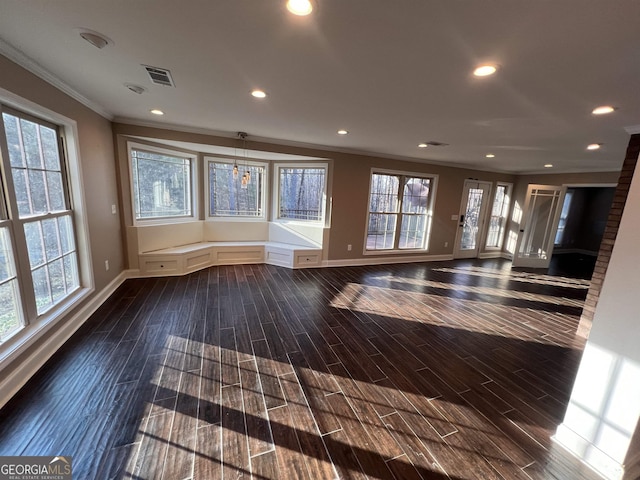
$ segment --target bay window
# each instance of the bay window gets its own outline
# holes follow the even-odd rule
[[[244,162],[238,164],[232,160],[225,160],[206,156],[206,165],[208,176],[208,189],[209,195],[208,216],[215,218],[240,218],[247,219],[254,218],[266,220],[265,200],[266,165],[255,162]]]
[[[171,218],[189,219],[194,217],[194,206],[195,156],[190,154],[140,145],[130,144],[131,177],[133,194],[134,214],[136,221]]]
[[[326,197],[326,186],[327,168],[326,164],[318,165],[288,165],[279,164],[275,165],[277,184],[277,202],[276,215],[279,220],[287,220],[320,222],[324,220]]]

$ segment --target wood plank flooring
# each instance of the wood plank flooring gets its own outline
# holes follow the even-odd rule
[[[297,270],[261,265],[215,267],[182,277],[127,280],[0,413],[0,455],[72,455],[75,479],[331,479],[336,478],[415,479],[591,479],[592,474],[561,455],[550,439],[563,417],[584,343],[575,333],[589,282],[575,261],[544,273],[512,269],[505,260],[469,261]]]

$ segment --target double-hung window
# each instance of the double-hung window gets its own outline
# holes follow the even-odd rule
[[[366,250],[371,251],[409,249],[426,250],[428,245],[436,177],[419,174],[410,174],[398,172],[373,171],[371,176],[369,200],[369,209],[367,227]]]
[[[129,144],[129,150],[131,165],[131,176],[135,221],[142,221],[158,219],[193,219],[195,210],[194,188],[195,182],[195,155],[136,144]]]
[[[487,234],[486,247],[493,249],[498,249],[502,248],[508,212],[509,211],[511,191],[511,184],[502,183],[498,183],[496,187],[489,226]]]
[[[14,257],[14,251],[10,231],[10,223],[7,218],[7,213],[4,204],[0,215],[0,323],[0,344],[21,329],[24,324],[24,318],[21,306],[21,298]]]
[[[4,342],[28,324],[68,298],[81,286],[79,268],[78,250],[76,244],[76,230],[68,185],[68,170],[63,153],[61,133],[58,126],[23,113],[2,106],[2,119],[3,131],[1,137],[3,170],[7,172],[6,189],[2,191],[0,215],[0,343]],[[18,267],[23,274],[18,276]]]
[[[212,218],[219,218],[266,219],[265,202],[266,164],[244,161],[239,164],[232,160],[227,160],[211,157],[205,157],[208,176],[208,216]]]
[[[324,222],[326,199],[326,188],[327,168],[326,164],[300,165],[293,165],[275,164],[277,187],[277,198],[276,215],[279,220],[287,220],[313,222]]]

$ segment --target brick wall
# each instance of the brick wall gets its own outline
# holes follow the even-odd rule
[[[597,303],[609,262],[625,204],[640,152],[640,133],[631,136],[611,207],[591,282],[591,285],[586,298],[578,330],[578,334],[586,338],[590,331]]]

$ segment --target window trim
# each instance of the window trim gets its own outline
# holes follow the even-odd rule
[[[511,209],[512,200],[513,184],[508,182],[497,181],[493,190],[493,195],[488,217],[487,227],[485,233],[484,245],[485,251],[502,251],[505,244],[507,222],[509,218],[509,214]],[[506,195],[508,199],[505,215],[502,218],[501,230],[503,232],[500,238],[500,246],[488,246],[487,243],[489,236],[489,229],[490,229],[493,207],[498,190],[500,186],[506,187],[505,197]]]
[[[200,219],[199,214],[198,193],[199,189],[198,178],[198,155],[193,153],[180,150],[143,144],[131,141],[127,141],[127,150],[131,207],[131,211],[133,226],[137,226],[180,223],[185,223]],[[157,153],[170,156],[178,156],[186,158],[190,160],[191,174],[191,215],[156,217],[138,219],[136,215],[135,206],[135,186],[133,176],[133,163],[132,150],[146,151],[150,153]]]
[[[363,252],[363,256],[370,256],[406,254],[423,254],[429,252],[432,229],[433,216],[435,209],[435,205],[439,175],[430,173],[387,169],[371,167],[369,177],[369,185],[367,197],[367,202],[364,233]],[[372,188],[372,180],[374,174],[393,175],[404,177],[428,178],[430,181],[430,188],[428,204],[427,223],[425,244],[425,248],[396,248],[399,238],[394,238],[394,248],[388,249],[367,249],[369,220],[371,212],[370,207]],[[401,210],[401,192],[397,192],[399,200],[396,224],[401,226],[403,214]],[[395,235],[399,235],[398,230]]]
[[[269,183],[269,163],[241,158],[219,157],[209,154],[203,156],[204,162],[204,171],[203,176],[205,179],[204,184],[205,198],[203,207],[205,210],[204,215],[205,221],[218,222],[266,222],[268,219],[268,199],[267,191]],[[262,215],[258,216],[237,216],[211,215],[210,195],[211,195],[209,176],[209,162],[217,163],[236,164],[239,168],[245,165],[261,167],[264,169],[261,195]]]
[[[34,294],[26,289],[24,284],[26,275],[30,275],[28,253],[25,245],[18,244],[15,220],[3,219],[1,223],[8,222],[11,239],[13,243],[16,270],[19,274],[19,287],[22,293],[20,302],[25,316],[23,328],[0,345],[0,368],[9,363],[40,339],[54,326],[64,319],[95,291],[95,283],[89,237],[89,224],[84,189],[78,130],[76,121],[0,87],[0,113],[6,109],[34,117],[36,120],[54,125],[61,140],[60,151],[63,160],[69,199],[69,206],[73,216],[78,263],[79,288],[64,299],[39,316],[35,312],[35,302],[32,309],[27,308],[27,296]],[[6,141],[0,141],[2,157],[9,163]],[[6,192],[11,203],[15,206],[14,192],[10,189]],[[5,128],[0,115],[0,128]],[[5,205],[8,214],[10,207]],[[4,137],[4,129],[0,134]]]
[[[325,226],[327,221],[328,201],[329,166],[329,162],[273,162],[273,179],[272,192],[273,200],[272,205],[273,211],[271,216],[273,222],[285,224],[317,225]],[[318,220],[310,220],[282,218],[279,216],[280,208],[280,168],[319,169],[324,169],[324,181],[321,206],[321,218]]]

